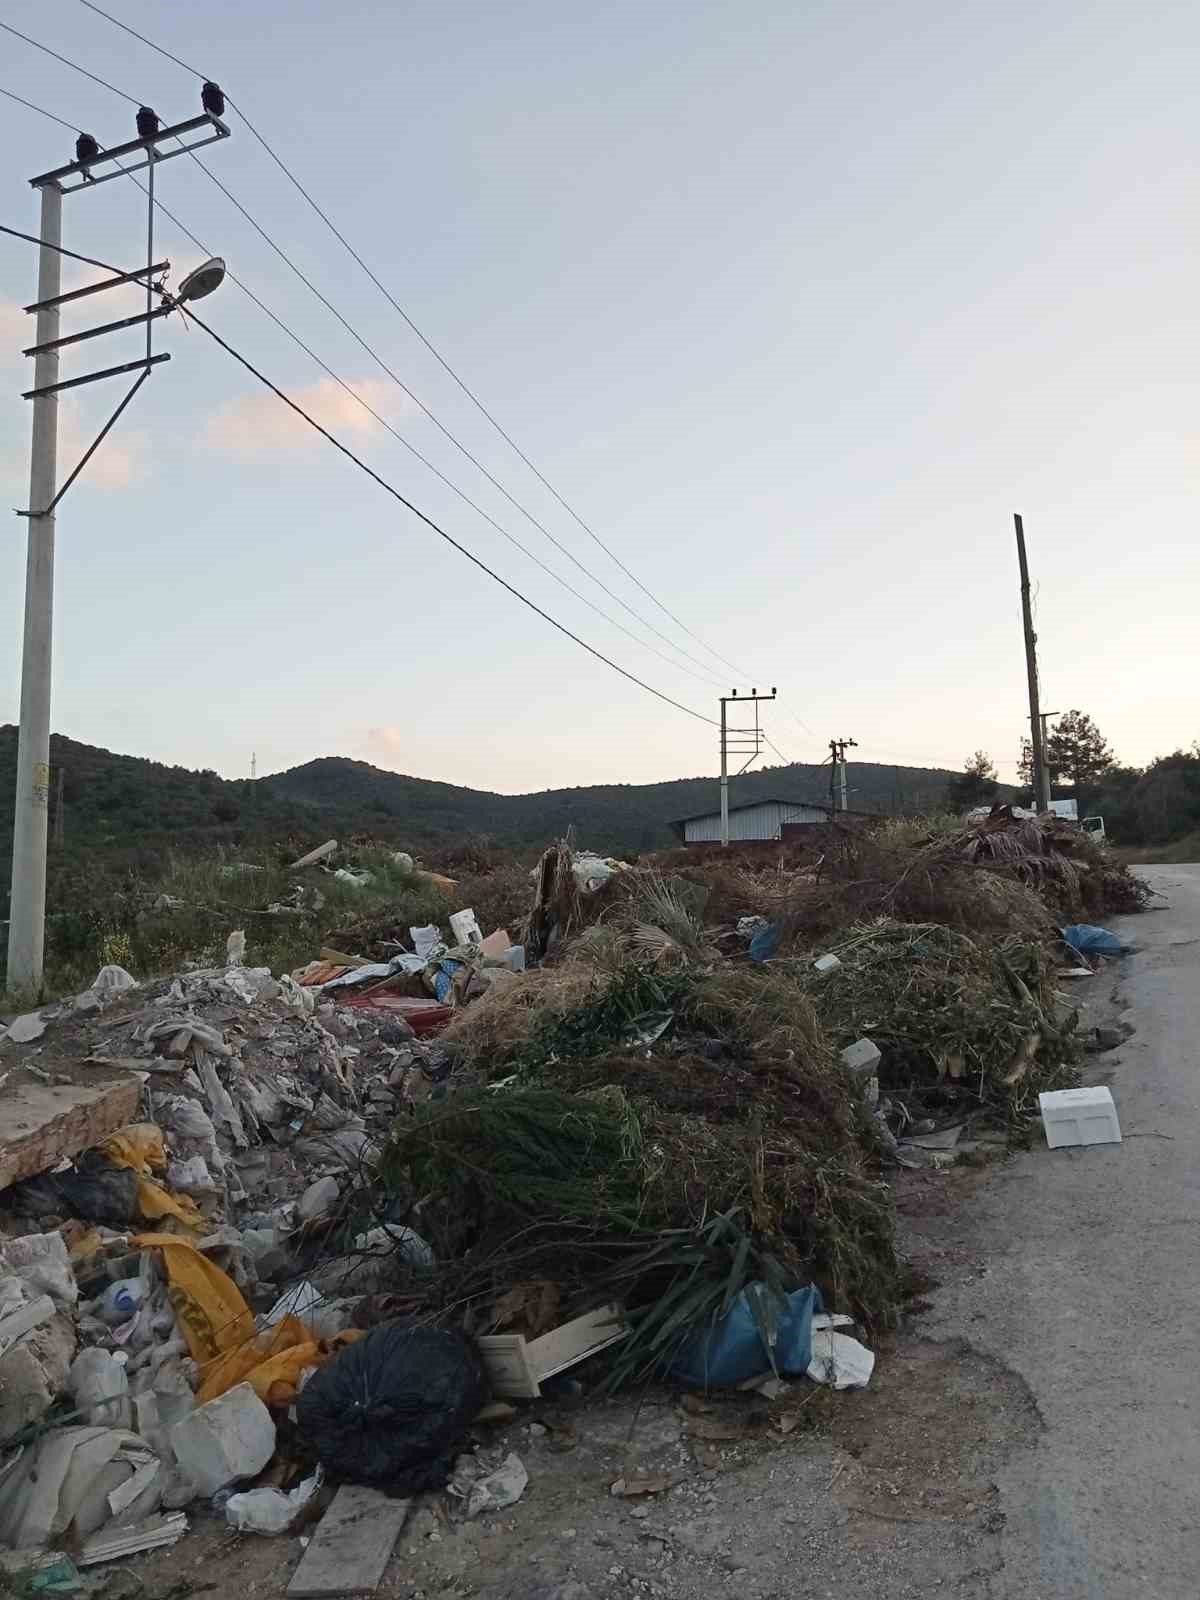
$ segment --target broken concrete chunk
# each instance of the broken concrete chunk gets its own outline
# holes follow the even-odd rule
[[[268,1409],[248,1383],[243,1383],[192,1411],[170,1430],[170,1440],[179,1466],[203,1496],[211,1496],[232,1482],[253,1476],[265,1467],[275,1450],[276,1429]]]
[[[841,1050],[841,1060],[846,1069],[857,1078],[866,1078],[876,1075],[881,1058],[881,1052],[875,1043],[867,1038],[862,1038]]]
[[[39,1038],[45,1033],[47,1024],[38,1011],[17,1016],[10,1025],[4,1037],[11,1045],[31,1042]]]

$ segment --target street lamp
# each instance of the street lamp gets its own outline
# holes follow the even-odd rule
[[[226,275],[226,265],[222,258],[214,256],[185,276],[173,298],[176,304],[188,303],[205,298],[216,290],[222,283]]]

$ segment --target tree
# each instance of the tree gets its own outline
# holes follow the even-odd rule
[[[989,755],[978,749],[965,765],[963,773],[952,777],[947,786],[947,798],[955,809],[967,810],[993,801],[998,791],[998,783],[996,769]]]
[[[1046,742],[1045,756],[1052,780],[1063,780],[1074,787],[1078,796],[1087,788],[1096,786],[1102,777],[1114,764],[1114,757],[1107,743],[1090,717],[1076,708],[1065,713],[1055,725]]]
[[[1018,765],[1018,775],[1025,786],[1033,786],[1033,753],[1032,742],[1028,736],[1023,736],[1021,742],[1020,758]]]

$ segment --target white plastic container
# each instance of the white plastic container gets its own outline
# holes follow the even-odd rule
[[[1040,1093],[1039,1102],[1049,1148],[1083,1146],[1120,1142],[1122,1138],[1117,1114],[1110,1090],[1102,1085]]]

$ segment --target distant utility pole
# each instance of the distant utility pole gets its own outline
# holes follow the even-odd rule
[[[760,701],[773,701],[777,695],[774,686],[768,695],[759,696],[755,687],[748,695],[739,696],[736,688],[729,696],[720,698],[720,793],[721,843],[724,848],[729,845],[728,758],[730,752],[747,753],[747,757],[737,775],[746,770],[762,750],[762,735],[757,707]],[[754,704],[755,723],[752,728],[736,728],[728,726],[726,706],[733,702]]]
[[[9,990],[38,994],[42,986],[49,801],[49,743],[56,507],[155,367],[171,357],[152,351],[153,324],[185,300],[199,298],[219,285],[225,264],[214,259],[190,274],[171,297],[162,286],[170,262],[154,260],[155,174],[157,164],[230,135],[223,121],[224,99],[217,85],[206,82],[201,95],[203,114],[164,129],[153,109],[141,106],[136,115],[137,138],[102,150],[91,134],[79,134],[75,161],[29,180],[40,196],[38,299],[24,310],[36,316],[36,342],[23,353],[34,360],[34,387],[22,397],[33,401],[29,509],[18,513],[29,520],[7,977]],[[116,177],[143,170],[147,171],[147,264],[63,294],[61,287],[61,245],[63,196],[91,192]],[[58,394],[98,380],[136,373],[130,389],[60,486],[57,473]],[[145,325],[145,354],[136,360],[60,381],[59,358],[62,348]],[[146,312],[60,337],[60,307],[99,292],[129,285],[146,288]],[[184,142],[185,136],[203,129],[207,136]],[[93,266],[104,266],[88,257],[73,257]]]
[[[1034,799],[1036,810],[1044,812],[1050,809],[1050,791],[1049,774],[1045,762],[1044,722],[1039,709],[1039,683],[1036,652],[1037,637],[1033,625],[1030,584],[1022,516],[1014,513],[1014,520],[1020,572],[1022,608],[1029,698]]]
[[[840,809],[844,813],[848,808],[848,783],[845,753],[847,748],[857,748],[857,741],[843,738],[830,740],[831,761],[830,810]],[[840,808],[835,805],[835,790],[840,790]]]
[[[256,752],[252,752],[250,775],[252,781],[256,779]]]

